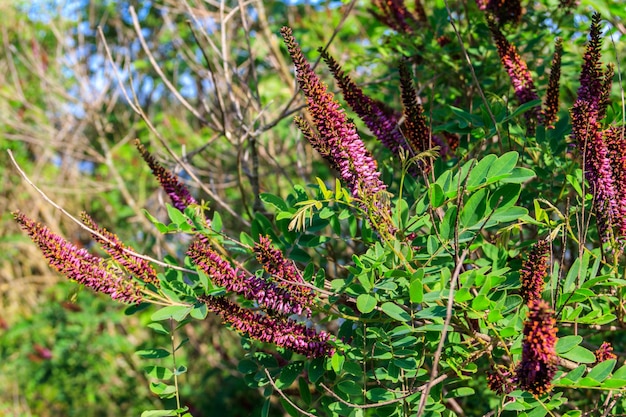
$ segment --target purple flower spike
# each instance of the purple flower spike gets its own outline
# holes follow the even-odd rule
[[[556,39],[555,46],[555,51],[553,57],[548,87],[546,94],[542,116],[542,123],[548,128],[553,128],[554,124],[557,120],[557,116],[559,105],[560,77],[561,73],[561,58],[563,50],[561,37]]]
[[[509,75],[516,95],[520,103],[523,104],[538,99],[538,97],[531,74],[526,63],[519,54],[516,47],[509,42],[492,19],[487,19],[501,62]],[[534,131],[534,124],[540,117],[540,105],[525,113],[528,124],[529,135]]]
[[[325,51],[320,49],[321,56],[327,64],[342,91],[344,98],[348,104],[358,115],[375,137],[376,136],[384,146],[391,150],[393,154],[398,155],[400,146],[409,149],[403,136],[398,127],[398,123],[401,116],[396,114],[383,103],[374,100],[367,96],[341,68],[339,64]]]
[[[272,246],[269,237],[260,236],[259,241],[254,248],[257,260],[264,268],[267,272],[279,280],[274,283],[277,287],[289,292],[293,301],[298,305],[303,306],[303,310],[307,317],[311,316],[310,306],[312,306],[315,295],[311,289],[303,285],[305,283],[300,274],[292,262],[284,258],[283,254],[277,249]]]
[[[528,259],[523,264],[520,272],[521,290],[521,295],[526,303],[541,299],[544,287],[544,281],[548,272],[550,245],[547,240],[541,240],[536,243],[531,250]]]
[[[256,302],[268,312],[285,315],[297,314],[310,316],[311,312],[308,304],[303,304],[303,298],[301,294],[293,294],[287,286],[280,286],[276,283],[270,282],[254,275],[248,275],[233,267],[214,250],[205,239],[199,238],[192,243],[187,252],[193,263],[202,269],[211,279],[217,285],[227,290],[241,295],[247,299]]]
[[[290,55],[296,67],[296,79],[307,100],[308,108],[317,132],[313,133],[310,127],[305,127],[304,134],[338,172],[343,181],[347,184],[354,196],[359,199],[362,207],[367,213],[378,232],[387,237],[393,236],[396,230],[391,220],[391,212],[389,202],[380,196],[386,189],[386,185],[381,181],[376,161],[368,151],[358,134],[355,125],[349,121],[338,103],[309,65],[296,41],[290,28],[284,27],[281,31]]]
[[[620,235],[626,232],[626,210],[622,206],[625,196],[621,194],[623,178],[623,144],[616,140],[616,136],[612,130],[603,131],[601,122],[606,114],[613,74],[612,66],[604,73],[600,64],[602,42],[600,24],[600,15],[596,13],[592,18],[589,41],[583,61],[577,98],[571,110],[572,128],[572,137],[583,153],[585,178],[589,181],[594,197],[594,206],[596,214],[599,234],[602,242],[609,242],[614,235],[613,227],[617,227]]]
[[[617,356],[613,352],[613,348],[611,344],[605,341],[595,352],[596,360],[596,364],[603,362],[608,360],[617,359]]]
[[[557,340],[555,322],[553,311],[544,300],[534,300],[529,303],[529,310],[528,317],[524,324],[524,338],[522,348],[522,359],[516,370],[516,377],[519,387],[537,396],[543,395],[551,390],[551,382],[557,370],[555,346]]]
[[[417,97],[417,92],[414,85],[411,71],[406,61],[402,61],[399,67],[399,71],[402,94],[402,101],[404,108],[405,121],[402,127],[402,132],[414,156],[419,154],[431,148],[431,134],[427,119],[424,115],[424,110]],[[420,166],[424,171],[430,171],[430,165],[422,163]]]
[[[107,238],[108,242],[102,239],[93,233],[92,236],[105,250],[110,256],[129,272],[141,281],[155,285],[156,287],[160,287],[160,282],[154,269],[147,260],[129,254],[124,250],[134,250],[130,247],[125,245],[119,240],[118,236],[99,226],[95,222],[87,213],[83,212],[81,218],[84,224]]]
[[[376,8],[370,8],[370,12],[381,22],[400,33],[411,34],[419,27],[421,23],[427,22],[427,16],[420,0],[415,0],[415,11],[411,12],[407,7],[404,0],[374,0],[373,4]]]
[[[176,176],[159,164],[156,160],[137,139],[135,142],[137,148],[146,162],[148,164],[154,175],[170,198],[173,206],[182,212],[190,205],[198,203],[192,196],[184,184],[178,180]]]
[[[142,301],[142,290],[139,284],[123,274],[118,270],[109,267],[104,259],[93,255],[84,249],[80,249],[70,243],[59,236],[54,234],[46,227],[33,221],[20,212],[13,212],[14,218],[20,226],[41,249],[50,266],[69,278],[82,284],[97,292],[103,293],[118,301],[128,303],[138,303]]]
[[[237,331],[259,341],[270,343],[286,348],[310,358],[327,356],[331,356],[334,351],[333,347],[328,343],[330,336],[326,331],[317,332],[314,328],[307,328],[304,324],[298,323],[285,317],[275,317],[256,313],[243,308],[223,297],[200,296],[199,300],[205,303],[210,310],[220,315],[225,323],[229,324]]]
[[[521,19],[523,13],[523,9],[520,0],[476,0],[480,10],[487,11],[493,14],[497,19],[500,25],[507,23],[507,22],[518,23]]]

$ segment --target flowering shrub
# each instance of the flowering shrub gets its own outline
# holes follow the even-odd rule
[[[270,193],[258,194],[265,208],[254,213],[249,229],[236,234],[223,229],[219,209],[210,214],[180,179],[138,142],[136,147],[169,198],[168,224],[146,213],[159,232],[179,235],[185,247],[178,259],[157,260],[138,253],[83,213],[82,222],[109,257],[103,258],[79,248],[16,210],[15,219],[42,251],[51,266],[69,278],[138,310],[156,305],[149,327],[173,337],[175,330],[215,313],[226,327],[240,334],[248,355],[239,361],[239,370],[250,387],[263,387],[269,408],[275,396],[289,415],[394,416],[483,415],[582,415],[577,408],[589,406],[579,393],[589,391],[603,397],[603,413],[623,413],[626,367],[617,367],[618,355],[603,338],[612,329],[623,329],[623,243],[626,221],[624,173],[624,127],[606,120],[614,69],[601,70],[601,18],[596,13],[591,20],[590,39],[581,62],[580,86],[571,111],[571,136],[575,157],[569,164],[546,166],[533,158],[548,141],[567,141],[556,123],[559,106],[559,77],[563,43],[557,41],[543,110],[530,67],[504,33],[507,24],[519,24],[522,12],[520,2],[478,2],[497,54],[520,106],[493,114],[486,101],[483,117],[451,106],[452,113],[466,124],[440,126],[424,111],[410,61],[402,58],[391,70],[399,79],[401,111],[366,95],[326,50],[320,51],[349,106],[392,155],[381,163],[357,126],[305,56],[291,28],[280,30],[307,110],[294,120],[305,138],[331,168],[337,179],[309,178],[316,183],[306,188],[296,185],[283,197]],[[144,416],[191,415],[180,394],[179,379],[187,370],[174,359],[179,346],[140,350],[140,356],[160,362],[148,368],[152,391],[162,398],[176,398],[176,409],[145,411]],[[421,6],[410,12],[403,2],[374,2],[374,16],[405,37],[428,26],[428,16]],[[539,179],[536,171],[564,169],[568,199],[547,200],[536,194]],[[512,140],[525,146],[498,153],[482,152],[481,140],[504,143],[503,131],[513,126]],[[467,136],[467,145],[459,146],[457,134]]]

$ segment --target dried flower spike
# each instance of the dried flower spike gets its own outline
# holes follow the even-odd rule
[[[548,128],[553,128],[554,124],[557,120],[557,116],[559,105],[560,84],[561,66],[561,59],[563,50],[561,38],[557,38],[555,42],[555,50],[552,61],[549,82],[542,113],[542,123]]]

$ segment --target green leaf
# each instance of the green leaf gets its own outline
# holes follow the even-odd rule
[[[537,175],[531,169],[519,167],[513,168],[512,174],[508,177],[501,180],[502,182],[507,183],[522,183],[528,181],[532,179]]]
[[[580,344],[583,340],[582,336],[574,335],[569,335],[571,336],[566,336],[559,338],[555,346],[555,350],[557,354],[561,354],[569,351]]]
[[[168,203],[166,206],[167,212],[169,217],[173,224],[177,225],[179,228],[183,223],[187,223],[187,219],[185,215],[179,210]]]
[[[177,410],[148,410],[142,412],[141,417],[158,417],[173,416],[177,416],[178,414]]]
[[[428,194],[431,206],[435,208],[440,207],[444,203],[445,199],[445,195],[441,186],[436,183],[434,183],[429,186]]]
[[[392,318],[396,320],[404,322],[410,320],[410,315],[399,306],[394,303],[390,302],[384,302],[381,307],[382,311]]]
[[[169,379],[173,376],[173,372],[169,369],[161,366],[155,366],[151,365],[145,367],[144,370],[149,376],[156,379],[165,380]]]
[[[361,312],[365,314],[369,313],[369,312],[373,311],[377,304],[376,298],[368,294],[360,294],[357,298],[357,309]]]
[[[411,303],[421,303],[423,299],[423,284],[421,280],[419,279],[414,279],[411,283],[409,288],[409,292],[410,298]]]
[[[478,311],[483,311],[489,308],[491,303],[488,297],[483,294],[479,294],[472,302],[472,308]]]
[[[175,396],[176,390],[175,386],[165,384],[161,382],[150,382],[150,390],[157,395],[162,398],[171,398]]]
[[[579,363],[593,363],[596,359],[594,353],[586,349],[581,346],[576,346],[571,350],[560,355],[565,358]]]
[[[337,373],[341,372],[343,365],[345,361],[345,357],[336,351],[331,358],[331,366],[333,370]]]
[[[208,309],[205,303],[198,302],[200,303],[196,303],[190,313],[191,317],[192,317],[198,320],[203,320],[207,317],[208,313]]]
[[[591,378],[597,381],[602,382],[610,375],[614,368],[616,364],[616,360],[612,359],[613,360],[607,360],[600,363],[591,369],[587,375],[588,378]]]
[[[466,184],[467,190],[471,191],[475,189],[486,182],[486,178],[487,174],[491,167],[497,159],[496,155],[491,154],[486,156],[475,165],[472,169],[470,173],[469,178]]]
[[[454,398],[463,397],[465,396],[474,395],[475,392],[473,388],[469,387],[461,387],[450,390],[445,396],[447,398]]]
[[[506,153],[499,157],[497,161],[492,164],[488,172],[487,177],[488,182],[496,181],[504,178],[509,175],[514,168],[518,161],[519,155],[516,151],[511,151]]]
[[[147,327],[152,328],[155,332],[160,334],[169,335],[170,333],[169,331],[162,323],[158,322],[148,323]]]
[[[581,365],[566,374],[567,378],[574,382],[577,382],[582,376],[586,371],[586,369],[587,369],[585,365]]]
[[[170,355],[170,352],[167,350],[159,348],[154,348],[152,349],[148,349],[136,351],[135,353],[139,356],[143,358],[150,359],[155,359],[167,357]]]
[[[183,320],[188,315],[191,310],[191,306],[166,306],[152,314],[151,319],[153,321],[158,321],[170,319],[173,319],[179,322]]]
[[[352,395],[362,395],[363,393],[363,387],[355,382],[351,380],[344,380],[346,381],[341,381],[337,386],[339,390],[347,394]]]
[[[465,228],[469,228],[475,225],[485,217],[487,189],[484,188],[479,190],[470,197],[465,204],[461,212],[460,217],[461,222]]]
[[[613,378],[606,380],[601,384],[602,388],[611,389],[618,389],[626,387],[626,380],[622,379],[618,379]]]
[[[267,205],[271,205],[280,211],[287,211],[288,207],[284,200],[277,196],[270,193],[260,193],[259,196],[260,200]]]
[[[456,221],[457,221],[457,214],[458,210],[457,206],[452,206],[447,209],[445,213],[444,217],[440,225],[440,233],[442,241],[450,240],[452,239]]]
[[[621,367],[615,372],[614,371],[613,378],[619,379],[623,379],[626,380],[626,365],[625,365]]]
[[[317,358],[312,360],[311,360],[308,366],[308,372],[309,382],[313,383],[317,382],[321,377],[324,374],[325,370],[324,364],[326,359],[324,358]]]
[[[295,380],[301,373],[304,367],[304,363],[301,361],[297,361],[289,364],[282,368],[280,375],[276,382],[277,387],[280,389],[289,388]]]

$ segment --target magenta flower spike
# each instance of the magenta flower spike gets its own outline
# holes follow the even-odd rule
[[[500,25],[504,24],[508,22],[515,23],[519,23],[523,14],[523,9],[520,0],[475,0],[480,10],[487,11],[494,15],[497,19]]]
[[[540,240],[532,248],[527,260],[522,263],[522,267],[520,273],[521,288],[520,292],[522,297],[526,303],[530,303],[541,298],[544,288],[544,280],[548,273],[550,249],[550,243],[546,240]]]
[[[554,312],[544,300],[534,300],[529,303],[529,311],[527,319],[524,324],[524,338],[522,344],[522,358],[516,370],[516,377],[519,388],[538,396],[551,391],[551,382],[556,372],[556,354],[555,347],[557,340],[556,334],[557,330],[555,326],[556,322],[553,316]]]
[[[152,284],[159,288],[160,282],[154,269],[147,260],[138,257],[130,254],[126,250],[134,251],[131,247],[127,246],[119,240],[118,236],[99,226],[95,222],[87,213],[83,212],[81,215],[82,222],[91,229],[106,237],[108,241],[104,240],[94,233],[92,236],[104,249],[108,254],[131,274],[141,281]]]
[[[487,19],[501,62],[510,78],[516,95],[521,105],[539,98],[530,72],[526,63],[519,54],[517,48],[513,44],[509,42],[492,19]],[[529,124],[528,129],[531,134],[534,130],[534,124],[540,117],[540,105],[524,113]]]
[[[103,293],[118,301],[128,303],[138,303],[142,301],[142,290],[139,283],[115,269],[108,266],[104,259],[90,254],[87,250],[78,248],[59,236],[53,233],[46,227],[30,219],[19,211],[13,213],[15,219],[20,226],[40,248],[49,265],[70,279],[82,284],[97,292]]]
[[[331,356],[334,351],[333,347],[328,343],[330,336],[327,332],[323,331],[318,332],[314,330],[283,316],[278,317],[261,314],[243,308],[223,297],[200,296],[199,300],[205,303],[211,311],[221,316],[224,322],[231,325],[236,331],[242,334],[246,334],[253,339],[263,342],[271,343],[311,358],[327,356]]]
[[[354,196],[359,199],[363,208],[368,214],[375,228],[383,235],[393,236],[396,230],[390,219],[390,207],[388,201],[378,196],[379,193],[386,191],[386,186],[380,179],[377,163],[367,149],[359,136],[353,123],[348,121],[347,116],[326,86],[314,72],[304,57],[300,48],[296,41],[290,28],[284,26],[281,31],[290,55],[296,68],[296,79],[307,100],[308,109],[313,121],[316,132],[304,123],[304,134],[339,173],[340,177],[348,186]]]
[[[233,267],[214,250],[210,246],[206,239],[198,238],[191,244],[187,252],[192,261],[196,265],[210,277],[213,283],[229,291],[241,295],[247,299],[256,302],[269,313],[275,313],[284,315],[303,314],[310,316],[311,312],[308,304],[303,304],[303,297],[299,294],[294,294],[285,286],[280,286],[274,282],[270,282],[254,275],[248,275],[238,269]]]
[[[374,100],[365,94],[347,74],[343,71],[338,63],[325,51],[320,49],[321,56],[327,64],[342,91],[343,96],[346,102],[365,124],[372,133],[386,147],[395,155],[398,155],[400,147],[408,150],[408,146],[398,126],[401,115],[395,113],[381,102]]]
[[[622,161],[619,149],[622,145],[612,141],[612,133],[608,131],[608,137],[602,130],[601,120],[605,117],[607,107],[609,103],[609,92],[612,80],[613,72],[610,66],[606,73],[602,70],[600,61],[602,40],[600,25],[600,15],[596,13],[592,18],[589,41],[583,61],[577,98],[571,110],[572,128],[572,137],[579,147],[583,156],[585,177],[589,181],[594,197],[594,206],[596,214],[599,234],[602,242],[609,242],[614,233],[613,228],[617,226],[621,234],[626,228],[626,221],[624,217],[624,209],[620,205],[623,198],[619,194],[617,189],[623,186],[615,182],[624,175],[620,172]]]
[[[595,352],[596,360],[596,364],[603,362],[608,360],[617,359],[617,356],[613,352],[613,348],[611,344],[605,341]]]
[[[308,318],[311,314],[310,306],[312,306],[315,295],[312,290],[304,285],[305,283],[292,261],[285,259],[281,251],[273,247],[270,238],[266,236],[259,236],[259,243],[255,244],[254,249],[257,260],[270,275],[276,278],[274,283],[277,287],[287,291],[290,295],[290,299],[298,305],[302,306],[303,311]]]
[[[198,203],[192,196],[186,187],[173,173],[166,169],[160,164],[156,160],[137,139],[135,145],[150,168],[153,174],[170,198],[174,207],[183,212],[187,206],[194,204]]]

